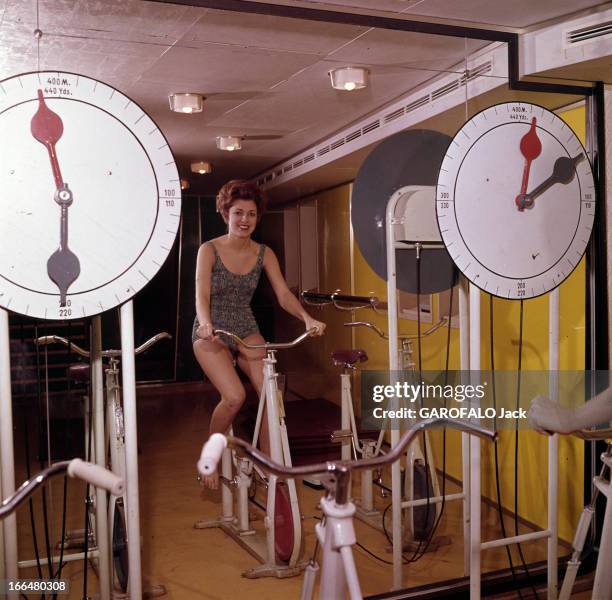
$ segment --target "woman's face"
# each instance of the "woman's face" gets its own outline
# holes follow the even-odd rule
[[[239,237],[249,237],[254,230],[257,224],[257,206],[254,200],[242,200],[237,200],[230,206],[228,214],[228,232]]]

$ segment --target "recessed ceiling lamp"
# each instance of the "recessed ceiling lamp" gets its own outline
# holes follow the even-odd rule
[[[350,91],[367,87],[368,83],[369,70],[361,67],[344,67],[331,70],[329,72],[332,88],[345,91]]]
[[[169,101],[170,109],[175,112],[190,114],[193,113],[202,112],[204,98],[201,94],[193,93],[174,93],[169,95]]]
[[[204,161],[199,161],[191,163],[191,171],[194,173],[203,174],[207,174],[212,172],[212,166],[210,162]]]
[[[216,139],[216,145],[218,149],[228,151],[234,151],[242,149],[242,138],[237,136],[217,136]]]

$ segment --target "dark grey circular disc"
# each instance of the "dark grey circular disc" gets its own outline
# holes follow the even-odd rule
[[[441,162],[452,139],[447,135],[429,130],[407,130],[393,135],[381,142],[367,157],[360,168],[354,183],[351,201],[351,217],[355,238],[364,257],[372,269],[383,279],[387,278],[386,259],[385,218],[387,203],[393,193],[404,186],[415,185],[436,186]],[[433,249],[422,249],[420,256],[420,269],[417,269],[416,251],[412,249],[401,249],[396,252],[397,288],[407,292],[427,294],[440,292],[449,289],[456,282],[457,274],[454,264],[444,247]],[[418,270],[420,270],[420,286],[418,280]]]

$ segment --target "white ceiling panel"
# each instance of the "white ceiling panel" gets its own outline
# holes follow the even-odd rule
[[[173,81],[176,85],[186,87],[182,91],[198,91],[204,93],[213,92],[217,93],[244,90],[258,90],[263,91],[280,82],[317,60],[314,55],[247,48],[234,45],[207,44],[199,48],[189,48],[182,46],[174,46],[168,49],[153,66],[142,73],[142,77],[145,81],[168,82]]]
[[[128,94],[158,122],[179,161],[181,173],[187,175],[190,161],[208,159],[216,166],[215,175],[198,180],[208,182],[211,190],[227,176],[252,176],[322,140],[411,91],[443,71],[461,72],[466,50],[464,39],[218,10],[142,0],[39,0],[39,25],[44,34],[40,42],[40,68],[73,71],[102,80]],[[509,27],[523,27],[603,4],[593,0],[309,0],[278,0],[277,4],[381,14],[388,16]],[[36,0],[0,0],[0,79],[37,68],[37,43],[32,32],[37,25]],[[331,90],[327,70],[348,64],[369,67],[372,83],[368,89],[349,93]],[[199,92],[207,97],[203,114],[193,115],[172,114],[168,108],[168,93],[181,91]],[[240,153],[224,153],[215,148],[215,136],[223,134],[249,135]],[[484,46],[483,41],[467,41],[468,54]],[[255,139],[251,136],[272,136],[276,139]]]
[[[479,24],[505,28],[527,28],[543,22],[605,5],[601,0],[375,0],[280,0],[277,4],[323,9],[362,12],[369,14],[395,13],[407,16],[426,17],[434,21],[464,21],[471,24]],[[256,3],[264,3],[270,0],[247,0]],[[393,16],[393,14],[387,14],[383,16]]]
[[[462,62],[465,56],[486,45],[484,41],[389,30],[374,29],[366,35],[354,41],[328,56],[328,60],[332,60],[346,63],[353,63],[391,67],[404,67],[440,70]]]
[[[324,56],[345,44],[367,30],[367,28],[333,23],[311,23],[306,27],[304,21],[294,19],[263,15],[248,14],[225,11],[208,11],[179,41],[179,45],[187,45],[192,47],[211,42],[240,46],[245,48],[268,49]]]

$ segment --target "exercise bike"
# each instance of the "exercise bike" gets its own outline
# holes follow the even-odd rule
[[[301,559],[302,547],[302,525],[295,482],[292,478],[280,484],[274,472],[267,476],[255,466],[251,459],[228,451],[223,455],[220,479],[222,486],[222,515],[216,519],[199,521],[193,526],[197,529],[219,527],[262,564],[243,572],[243,577],[254,578],[273,576],[279,578],[291,577],[300,574],[307,563]],[[214,335],[222,334],[248,349],[263,349],[267,352],[262,364],[264,377],[252,442],[253,446],[257,446],[264,412],[269,432],[271,457],[274,462],[290,468],[292,464],[285,420],[283,396],[278,384],[278,375],[275,369],[276,362],[275,351],[296,347],[312,335],[315,330],[310,329],[289,343],[249,344],[233,333],[215,329]],[[249,500],[254,500],[253,489],[260,482],[267,490],[265,507],[259,506],[265,511],[263,535],[251,526],[249,511]],[[234,508],[234,488],[235,492],[235,513]]]
[[[108,492],[114,497],[122,495],[125,490],[125,480],[117,475],[98,465],[76,458],[69,461],[62,461],[53,464],[24,482],[13,494],[0,503],[0,521],[12,514],[22,503],[40,487],[46,485],[49,479],[55,476],[67,473],[71,478],[78,478],[92,485]],[[4,580],[0,582],[0,594],[7,594],[3,597],[26,597],[23,593],[24,589],[30,590],[30,587],[24,588],[22,582]],[[36,582],[32,580],[26,580],[26,585],[37,584],[45,584],[45,591],[53,591],[53,598],[59,593],[68,593],[67,581],[59,579],[52,579],[42,582]]]
[[[443,419],[428,419],[420,422],[404,433],[398,444],[386,454],[366,459],[346,461],[332,461],[306,466],[292,467],[274,461],[251,445],[237,438],[215,434],[205,443],[197,467],[202,477],[215,473],[219,461],[228,448],[241,452],[273,476],[295,479],[319,474],[327,492],[321,500],[324,519],[316,525],[317,545],[312,559],[307,566],[300,600],[311,600],[314,596],[314,589],[319,568],[317,558],[319,546],[323,548],[322,555],[319,600],[338,600],[346,597],[347,589],[351,600],[362,600],[362,594],[352,550],[356,537],[353,521],[356,509],[350,498],[351,471],[381,468],[398,460],[420,432],[432,426],[452,426],[463,431],[491,440],[496,439],[496,434],[473,424]]]
[[[407,447],[403,481],[403,503],[405,530],[405,549],[412,549],[412,541],[428,540],[433,526],[440,514],[441,504],[432,499],[440,498],[440,489],[430,441],[426,431],[423,431],[423,449],[417,438]],[[388,425],[386,420],[376,440],[368,439],[360,439],[356,424],[351,387],[351,371],[355,370],[358,363],[367,361],[367,354],[362,350],[338,350],[331,353],[334,365],[343,367],[341,375],[341,430],[333,433],[333,438],[343,442],[342,459],[349,460],[352,451],[353,458],[371,459],[383,453],[382,446]],[[376,476],[372,469],[364,469],[361,478],[360,498],[355,500],[357,518],[377,529],[384,530],[383,513],[374,507],[373,490],[375,484],[380,486],[384,495],[380,470]],[[419,337],[415,335],[400,335],[399,339],[401,343],[399,363],[402,369],[412,374],[416,374],[416,366],[413,357],[413,341]],[[343,324],[349,327],[365,327],[373,331],[384,340],[389,338],[378,326],[366,321],[355,321]],[[449,322],[446,316],[424,332],[420,336],[425,338]],[[429,540],[427,550],[434,550],[443,540],[439,539],[434,542]],[[427,506],[429,497],[432,506]]]
[[[96,464],[108,464],[111,470],[124,480],[126,475],[126,463],[123,410],[120,381],[120,366],[121,350],[101,350],[101,359],[107,359],[104,369],[105,376],[104,397],[105,403],[104,456],[97,456],[94,450]],[[129,562],[127,540],[126,501],[125,491],[117,496],[111,496],[108,501],[109,540],[111,552],[111,579],[115,595],[119,596],[127,593],[129,580]],[[79,530],[68,532],[62,542],[65,547],[89,546],[89,540],[96,546],[97,538],[95,519],[91,519],[90,531]],[[62,344],[77,354],[89,359],[91,353],[59,335],[41,336],[33,341],[38,345]],[[90,384],[90,363],[84,362],[70,365],[68,372],[70,377],[76,381]],[[161,340],[172,338],[168,332],[160,332],[135,349],[135,355],[143,353]],[[167,592],[163,586],[155,585],[145,592],[146,597],[163,596]],[[88,411],[86,409],[85,422],[86,447],[90,452],[89,443],[90,437]],[[93,504],[93,498],[87,498],[88,506]],[[96,435],[95,422],[92,431]]]

